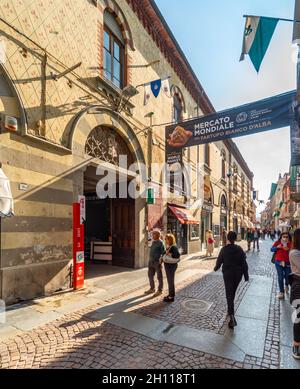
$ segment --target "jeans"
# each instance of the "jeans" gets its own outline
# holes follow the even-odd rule
[[[291,272],[291,268],[289,264],[285,264],[287,265],[284,267],[281,266],[279,261],[275,263],[278,276],[278,281],[279,285],[280,293],[284,293],[284,291],[285,285],[289,285],[289,282],[288,277]]]
[[[228,272],[223,274],[223,276],[225,284],[226,294],[228,309],[228,313],[229,315],[233,315],[235,314],[235,310],[234,303],[237,290],[243,276],[242,272]]]
[[[293,280],[291,287],[291,303],[295,309],[296,310],[294,314],[295,316],[292,318],[295,320],[293,329],[294,335],[294,341],[298,343],[300,343],[300,284],[299,280]]]
[[[158,262],[150,262],[148,266],[148,276],[151,290],[155,290],[155,283],[154,279],[156,273],[157,274],[157,278],[159,283],[158,290],[163,291],[163,282],[162,265]]]
[[[169,297],[174,298],[175,296],[175,274],[178,267],[178,264],[169,264],[165,263],[165,269],[168,283],[169,291]]]
[[[255,238],[253,242],[253,250],[255,250],[256,245],[257,247],[258,251],[260,249],[259,244],[259,239],[257,238]]]
[[[298,343],[300,343],[300,306],[299,304],[296,308],[297,320],[294,324],[293,330],[294,334],[294,341]]]

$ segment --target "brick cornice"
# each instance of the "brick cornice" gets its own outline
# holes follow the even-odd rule
[[[199,106],[205,115],[215,111],[213,106],[209,99],[181,49],[162,15],[153,0],[126,0],[138,17],[141,22],[179,77],[185,86]]]

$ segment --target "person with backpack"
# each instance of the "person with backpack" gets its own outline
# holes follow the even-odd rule
[[[171,303],[175,302],[175,274],[178,268],[178,264],[181,256],[177,246],[175,237],[171,234],[167,234],[165,238],[166,251],[162,257],[162,260],[164,264],[168,284],[169,292],[168,296],[164,298],[164,302]]]
[[[298,229],[294,232],[293,239],[293,246],[289,256],[291,266],[292,274],[290,275],[291,291],[290,299],[292,304],[296,311],[295,311],[293,331],[294,335],[293,356],[296,360],[300,360],[300,229]]]
[[[234,243],[237,241],[237,234],[231,230],[228,235],[229,244],[222,249],[217,260],[216,266],[214,270],[216,272],[222,267],[223,276],[225,285],[226,295],[228,310],[229,321],[228,325],[230,329],[235,329],[233,328],[237,326],[237,322],[235,318],[235,307],[234,305],[236,293],[240,283],[244,275],[246,283],[249,281],[248,265],[246,259],[246,254],[243,249],[239,246]]]
[[[278,297],[279,300],[284,300],[285,294],[289,292],[289,276],[291,272],[291,267],[289,259],[289,254],[292,247],[291,236],[287,233],[282,233],[278,241],[276,241],[272,247],[271,251],[274,252],[272,262],[275,263],[276,268],[278,277],[278,282],[280,291]]]

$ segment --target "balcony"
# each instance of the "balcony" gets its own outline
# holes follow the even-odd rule
[[[295,202],[298,203],[300,203],[300,167],[298,166],[293,166],[291,167],[290,176],[290,199]]]
[[[291,180],[290,187],[290,192],[291,190],[290,196],[291,200],[297,203],[300,203],[300,177],[298,177],[294,180]]]

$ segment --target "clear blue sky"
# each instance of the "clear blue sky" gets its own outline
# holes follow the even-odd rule
[[[258,76],[248,56],[244,62],[239,62],[241,52],[244,23],[243,14],[270,16],[288,18],[293,18],[294,6],[294,0],[155,0],[216,109],[221,110],[291,90],[296,88],[296,65],[295,61],[296,47],[292,45],[292,23],[280,22],[276,31]],[[279,174],[289,171],[290,155],[290,143],[289,128],[278,130],[235,140],[250,168],[255,174],[254,188],[260,191],[260,198],[267,201],[270,191],[271,183],[277,180]]]

